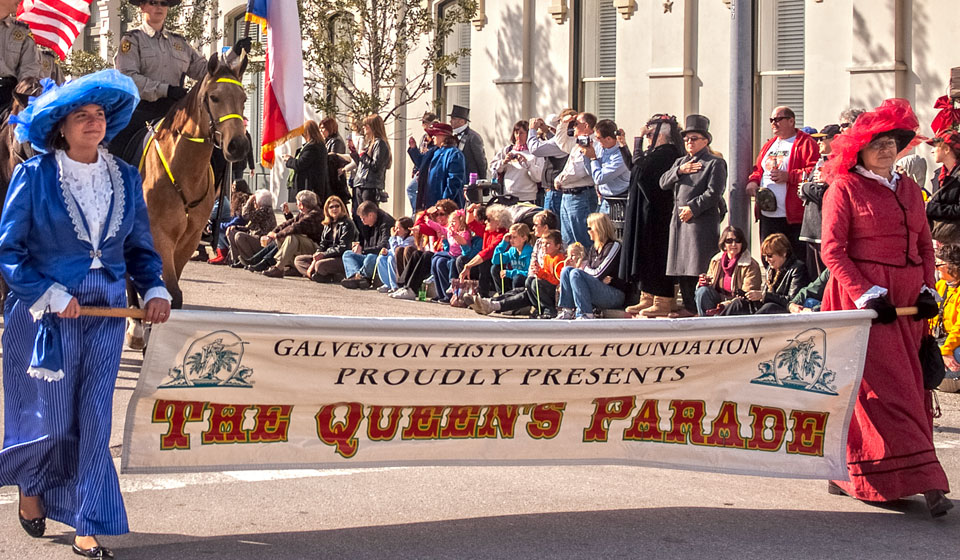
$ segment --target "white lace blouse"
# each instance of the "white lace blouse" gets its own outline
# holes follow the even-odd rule
[[[63,197],[78,238],[90,242],[95,252],[99,249],[101,241],[116,234],[122,221],[124,191],[119,169],[108,153],[101,148],[96,162],[89,164],[76,161],[68,157],[64,151],[58,149],[55,154],[57,162]],[[62,284],[54,283],[30,308],[31,314],[37,319],[46,312],[59,312],[64,310],[73,297]],[[169,300],[171,296],[163,286],[149,289],[144,296],[145,301],[157,296]],[[99,257],[93,257],[90,269],[98,269],[104,267]]]

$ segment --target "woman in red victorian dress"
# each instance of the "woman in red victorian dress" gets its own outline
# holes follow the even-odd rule
[[[832,272],[824,298],[822,310],[874,309],[879,315],[870,332],[863,377],[848,435],[847,458],[850,481],[830,481],[830,493],[849,495],[863,501],[886,502],[921,493],[933,518],[944,515],[953,505],[945,495],[949,490],[947,478],[937,458],[933,442],[931,394],[924,389],[918,350],[927,323],[919,319],[936,315],[937,307],[932,290],[935,284],[933,248],[920,188],[913,180],[892,171],[898,154],[914,142],[919,123],[907,100],[889,99],[876,109],[860,116],[853,127],[833,141],[831,158],[824,167],[829,185],[823,204],[823,261]],[[918,306],[918,316],[896,316],[896,307]]]

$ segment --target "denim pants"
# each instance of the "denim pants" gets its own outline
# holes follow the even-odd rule
[[[408,184],[406,187],[406,192],[408,199],[410,203],[411,211],[411,215],[416,215],[416,204],[418,192],[418,180],[415,176]]]
[[[570,309],[576,307],[576,315],[592,314],[595,308],[604,309],[618,308],[622,306],[625,296],[623,292],[603,282],[599,279],[583,270],[567,267],[561,271],[561,288],[559,307]]]
[[[549,210],[554,213],[557,218],[559,219],[561,208],[562,193],[560,191],[551,189],[544,192],[544,198],[542,206],[545,210]]]
[[[452,271],[455,271],[454,263],[455,257],[446,251],[435,253],[431,265],[431,271],[435,281],[438,293],[438,297],[443,300],[449,300],[449,296],[446,292],[450,288]]]
[[[705,316],[707,310],[716,308],[722,302],[727,298],[711,286],[701,286],[696,289],[695,295],[696,309],[699,316]]]
[[[377,254],[358,254],[348,249],[343,255],[342,260],[346,277],[351,278],[359,272],[364,278],[372,279],[376,261]]]
[[[382,283],[392,290],[396,290],[398,287],[397,283],[396,262],[396,254],[392,251],[388,251],[388,255],[377,255],[377,265],[378,275]]]
[[[575,242],[579,242],[587,248],[591,243],[587,229],[587,217],[597,209],[597,197],[595,189],[588,188],[577,194],[564,193],[562,197],[560,217],[561,231],[564,244],[569,245]]]

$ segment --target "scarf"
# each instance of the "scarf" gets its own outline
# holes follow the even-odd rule
[[[728,294],[733,294],[733,274],[740,256],[731,259],[725,251],[721,257],[720,265],[723,272],[723,278],[721,284],[722,290]]]

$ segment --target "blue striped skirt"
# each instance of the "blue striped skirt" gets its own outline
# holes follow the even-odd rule
[[[4,311],[5,326],[2,338],[3,350],[4,430],[3,449],[0,453],[0,485],[17,485],[26,496],[42,496],[47,517],[75,528],[78,535],[114,535],[128,532],[128,524],[117,475],[109,449],[114,389],[122,351],[125,323],[123,318],[83,317],[60,321],[65,378],[56,382],[39,381],[27,374],[38,326],[29,313],[29,306],[11,295],[7,300]],[[101,269],[90,270],[74,295],[82,306],[126,307],[125,281],[112,281]]]

